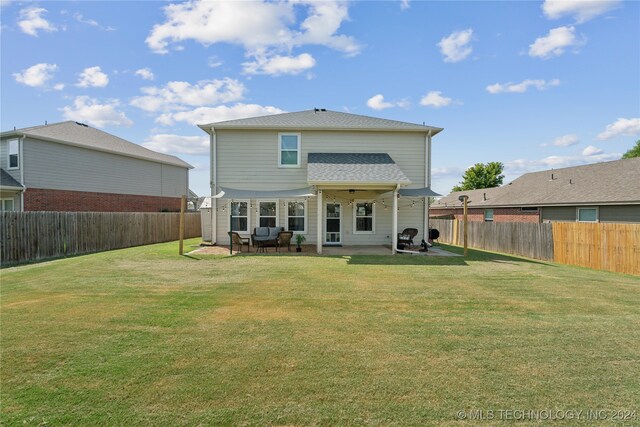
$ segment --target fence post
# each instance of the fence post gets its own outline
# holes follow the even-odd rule
[[[184,251],[184,244],[183,240],[184,240],[185,217],[185,211],[186,197],[184,194],[181,198],[180,218],[179,223],[179,255],[183,255]]]

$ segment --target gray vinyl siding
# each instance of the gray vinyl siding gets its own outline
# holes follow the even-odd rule
[[[542,221],[549,221],[572,222],[576,221],[576,206],[559,206],[557,207],[543,207],[541,215]]]
[[[640,223],[640,205],[627,205],[623,206],[599,206],[599,222],[621,222]]]
[[[21,182],[21,172],[20,168],[22,168],[23,160],[21,156],[19,159],[19,168],[10,170],[8,168],[8,140],[19,139],[17,138],[8,138],[0,140],[0,168],[4,169],[9,175],[19,182]]]
[[[307,158],[309,152],[324,152],[347,153],[356,152],[388,153],[413,183],[408,188],[423,188],[425,180],[425,134],[416,132],[371,132],[301,131],[301,168],[278,168],[278,131],[240,131],[222,130],[216,132],[218,160],[218,186],[261,191],[303,188],[307,186]],[[375,208],[375,234],[353,234],[353,206],[349,206],[348,199],[374,199],[373,195],[358,192],[354,197],[345,192],[328,191],[324,192],[322,213],[324,221],[325,204],[335,196],[342,205],[342,243],[348,245],[391,244],[391,194],[386,194],[387,210],[378,202]],[[424,213],[423,198],[402,198],[399,204],[398,227],[399,232],[408,227],[419,228],[417,243],[421,241]],[[317,243],[317,199],[311,196],[307,203],[307,217],[306,244]],[[222,244],[228,244],[229,217],[227,208],[223,213],[222,208],[229,202],[223,199],[218,201],[217,228],[217,241]],[[286,228],[286,212],[283,198],[279,203],[278,225]],[[257,222],[256,200],[252,200],[249,234]],[[413,208],[409,207],[412,199],[417,201]]]
[[[25,186],[35,188],[95,192],[174,197],[187,194],[188,180],[188,169],[129,157],[72,146],[27,138],[24,142],[25,172]]]

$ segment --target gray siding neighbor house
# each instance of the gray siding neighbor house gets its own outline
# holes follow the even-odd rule
[[[177,211],[180,207],[180,197],[188,193],[188,173],[192,166],[176,157],[156,152],[81,123],[69,121],[8,131],[0,133],[0,167],[2,171],[0,186],[3,210],[32,211],[101,211],[158,212],[164,210]]]
[[[319,109],[214,123],[198,126],[211,136],[211,184],[212,198],[203,204],[203,211],[210,214],[203,222],[203,238],[214,243],[228,244],[231,227],[243,237],[249,237],[256,227],[280,227],[304,236],[307,243],[315,244],[320,254],[326,245],[389,245],[395,250],[398,230],[409,227],[419,229],[418,240],[426,235],[428,216],[427,197],[436,194],[431,191],[431,140],[442,128]]]
[[[431,205],[430,216],[435,217],[451,217],[462,218],[462,204],[458,198],[462,195],[468,195],[469,220],[474,221],[515,222],[549,222],[553,221],[574,222],[640,223],[640,157],[579,166],[528,173],[501,187],[457,192],[453,192]]]

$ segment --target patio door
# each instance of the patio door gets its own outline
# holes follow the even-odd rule
[[[341,203],[327,203],[325,211],[325,244],[330,245],[341,245]]]

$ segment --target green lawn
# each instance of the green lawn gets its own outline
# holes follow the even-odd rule
[[[212,256],[178,257],[177,242],[103,253],[3,270],[1,280],[1,425],[211,425],[460,425],[455,416],[459,410],[481,409],[508,410],[640,410],[640,278],[472,251],[469,258],[388,257]]]

